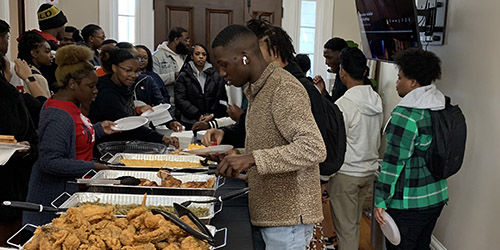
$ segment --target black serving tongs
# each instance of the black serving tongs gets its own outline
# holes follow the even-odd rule
[[[53,212],[55,213],[60,212],[64,212],[68,209],[66,208],[56,208],[48,206],[42,206],[44,205],[29,202],[19,201],[3,201],[0,205],[7,207],[16,208],[21,209],[26,211],[43,212]]]
[[[169,220],[191,235],[198,239],[206,241],[211,245],[215,245],[215,241],[214,237],[210,232],[206,226],[202,223],[198,217],[191,213],[188,216],[193,222],[202,232],[197,230],[192,227],[175,215],[171,213],[158,209],[153,209],[150,211],[154,214],[160,214],[167,220]],[[174,207],[176,205],[174,202]],[[188,209],[184,207],[184,209]],[[177,214],[177,209],[176,212]]]
[[[192,203],[204,203],[221,202],[233,199],[243,195],[249,192],[249,188],[247,187],[245,188],[239,189],[232,191],[211,199],[201,200],[188,200],[181,203],[182,206],[187,207]]]

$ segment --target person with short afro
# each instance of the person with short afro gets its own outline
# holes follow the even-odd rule
[[[447,180],[434,177],[428,169],[426,160],[424,156],[429,149],[433,139],[431,114],[431,110],[437,111],[445,109],[445,97],[432,82],[441,77],[441,61],[434,53],[415,48],[411,48],[398,53],[394,56],[394,60],[399,70],[396,85],[396,90],[402,99],[393,110],[386,129],[386,149],[376,187],[374,215],[378,223],[382,225],[388,223],[384,211],[392,217],[398,227],[401,234],[401,243],[396,247],[386,240],[387,249],[430,249],[429,247],[433,230],[444,206],[449,201]]]
[[[56,77],[59,91],[46,101],[40,113],[39,131],[39,157],[33,168],[31,175],[27,201],[48,206],[59,195],[63,192],[73,193],[79,190],[77,186],[67,183],[80,177],[90,170],[100,170],[108,168],[102,164],[91,162],[93,155],[93,149],[96,138],[114,133],[111,127],[115,123],[108,121],[92,124],[89,119],[81,113],[80,105],[90,103],[97,95],[96,83],[98,79],[93,67],[89,62],[92,53],[88,48],[74,45],[68,45],[58,49]],[[52,213],[24,212],[23,217],[23,224],[30,223],[37,225],[42,225],[51,221],[56,215]]]

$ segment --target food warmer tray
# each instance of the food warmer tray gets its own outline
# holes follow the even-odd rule
[[[213,175],[203,174],[175,173],[171,173],[172,176],[180,180],[184,183],[194,181],[206,181],[211,178],[215,178],[215,182],[213,188],[191,188],[169,187],[134,186],[130,185],[97,184],[88,184],[90,192],[111,193],[143,194],[146,193],[152,195],[173,195],[196,196],[214,196],[217,189],[225,184],[225,178],[217,177]],[[96,173],[93,169],[82,178],[90,175],[91,171],[96,174],[91,178],[92,180],[107,179],[114,179],[123,176],[131,176],[137,178],[144,178],[155,182],[159,185],[161,185],[161,179],[157,176],[157,172],[147,171],[137,171],[115,170],[102,170]]]
[[[30,230],[26,228],[32,228],[33,231],[38,227],[32,224],[26,224],[7,240],[7,244],[15,248],[8,248],[0,247],[0,250],[8,250],[17,249],[22,250],[23,246],[12,242],[14,238],[18,235],[24,230]],[[224,233],[223,243],[217,246],[210,246],[209,250],[213,250],[225,247],[227,242],[227,228],[222,228],[218,229],[214,226],[210,225],[206,225],[206,226],[215,238],[216,234],[220,232]],[[34,236],[32,236],[25,244],[32,240]],[[46,224],[49,225],[51,224]]]
[[[204,158],[194,155],[184,155],[162,154],[139,154],[123,153],[119,153],[111,157],[107,162],[114,165],[110,166],[114,169],[129,170],[141,170],[152,171],[167,168],[165,169],[184,170],[201,170],[199,171],[206,170],[209,168],[201,165],[198,167],[190,168],[168,167],[169,166],[163,167],[141,166],[124,166],[119,160],[126,159],[143,160],[166,161],[178,161],[185,162],[200,163]],[[117,166],[121,164],[123,166]]]
[[[66,208],[75,207],[79,204],[77,203],[92,202],[106,203],[115,205],[117,204],[122,205],[137,204],[141,204],[143,199],[144,195],[131,194],[111,193],[78,192],[71,195],[66,192],[64,192],[51,203],[51,206],[58,207],[54,204],[64,196],[70,197],[66,201],[59,206],[59,208]],[[181,203],[188,200],[199,200],[201,201],[214,199],[210,196],[175,196],[153,195],[147,195],[146,206],[173,206],[173,203]],[[213,217],[222,210],[222,203],[220,203],[220,208],[215,212],[215,203],[200,203],[189,206],[188,208],[195,207],[208,208],[208,216],[199,218],[205,223],[208,224]],[[116,215],[118,218],[126,215]]]

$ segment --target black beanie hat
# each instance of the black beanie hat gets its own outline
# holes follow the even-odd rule
[[[38,14],[38,18],[39,26],[40,30],[46,30],[63,26],[67,23],[67,19],[63,12],[57,8],[57,7],[50,4],[45,3],[40,6],[37,13]]]

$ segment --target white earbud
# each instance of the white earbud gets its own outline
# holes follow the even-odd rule
[[[247,57],[245,56],[243,56],[242,61],[243,61],[243,65],[247,65]]]

